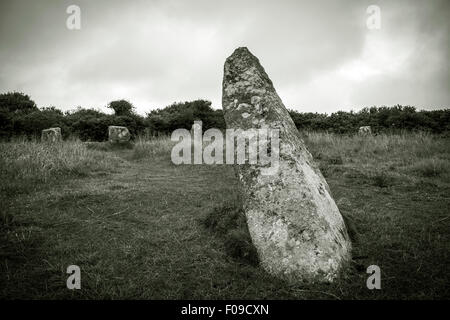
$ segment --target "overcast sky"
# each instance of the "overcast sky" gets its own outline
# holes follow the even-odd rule
[[[224,60],[239,46],[245,46],[258,57],[287,107],[301,111],[333,112],[339,110],[358,110],[365,106],[402,104],[415,106],[421,109],[450,108],[449,81],[449,48],[450,0],[412,1],[363,1],[307,1],[183,0],[109,1],[0,0],[0,92],[19,91],[29,94],[39,107],[52,106],[67,110],[80,106],[103,109],[109,101],[123,98],[133,103],[140,114],[175,102],[202,98],[211,100],[214,108],[221,108],[221,90]],[[74,4],[81,8],[81,30],[70,30],[66,27],[67,7]],[[371,3],[381,8],[381,29],[369,31],[365,21],[370,15],[365,10]]]

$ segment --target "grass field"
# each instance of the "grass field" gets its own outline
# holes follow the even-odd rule
[[[47,299],[282,299],[450,299],[450,139],[421,133],[364,137],[305,133],[305,142],[319,164],[351,232],[354,259],[351,269],[335,283],[311,285],[303,284],[292,286],[265,273],[258,265],[239,207],[241,202],[237,182],[232,167],[227,165],[173,165],[170,160],[171,141],[162,138],[149,141],[139,140],[132,148],[112,148],[105,143],[87,144],[71,140],[54,146],[34,142],[18,141],[0,144],[0,195],[1,203],[0,228],[0,297],[10,299],[20,298]],[[381,268],[382,290],[368,290],[366,286],[366,268],[373,263]],[[74,264],[81,267],[81,290],[67,290],[66,285],[66,267]]]

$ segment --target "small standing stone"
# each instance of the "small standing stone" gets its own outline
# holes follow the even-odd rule
[[[359,129],[359,134],[364,135],[370,135],[372,134],[371,127],[372,126],[361,126]]]
[[[129,131],[126,127],[122,126],[110,126],[109,125],[108,130],[109,141],[113,143],[120,143],[127,142],[130,140],[131,136]]]
[[[53,127],[55,128],[50,128],[42,130],[41,135],[41,140],[42,142],[46,142],[53,143],[62,141],[61,128],[57,127]]]

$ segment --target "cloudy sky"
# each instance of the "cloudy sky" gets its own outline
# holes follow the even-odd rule
[[[0,92],[19,91],[29,94],[39,107],[56,106],[66,111],[79,106],[103,109],[109,101],[123,98],[132,102],[140,114],[175,102],[202,98],[211,100],[214,108],[221,108],[221,87],[224,61],[238,46],[246,46],[259,58],[287,107],[301,111],[333,112],[339,110],[358,110],[365,106],[402,104],[415,106],[421,109],[450,108],[449,81],[449,51],[450,0],[412,1],[393,1],[369,0],[342,1],[186,0],[106,1],[0,0]],[[67,7],[74,4],[81,8],[81,30],[70,30],[66,27]],[[381,29],[371,31],[365,23],[371,15],[365,11],[370,4],[380,6]]]

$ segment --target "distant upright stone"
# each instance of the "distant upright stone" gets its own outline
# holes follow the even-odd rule
[[[364,135],[370,135],[372,134],[371,127],[369,126],[361,126],[359,129],[359,134]]]
[[[279,130],[279,169],[275,174],[267,175],[261,174],[264,166],[259,164],[236,165],[243,195],[244,209],[250,234],[259,256],[262,267],[270,273],[294,283],[305,280],[311,282],[328,282],[334,280],[344,265],[350,260],[351,244],[344,221],[330,193],[329,187],[303,142],[296,127],[287,110],[278,96],[270,79],[256,57],[246,48],[238,48],[225,62],[224,69],[222,105],[227,128],[245,130],[262,128]]]
[[[197,130],[199,133],[202,129],[202,121],[200,120],[195,120],[193,125],[192,126],[190,130],[191,135],[195,134],[194,133],[194,130]]]
[[[130,140],[131,136],[129,131],[126,127],[122,126],[110,126],[109,125],[108,130],[109,141],[113,143],[118,143],[127,142]]]
[[[55,128],[50,128],[42,130],[41,135],[41,141],[43,142],[47,142],[51,143],[58,142],[62,141],[61,129],[58,127],[53,127]]]

